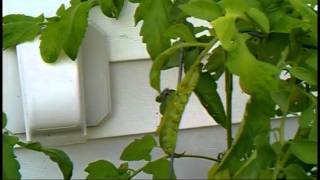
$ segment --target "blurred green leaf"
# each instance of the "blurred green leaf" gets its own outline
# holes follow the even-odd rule
[[[224,66],[226,58],[226,52],[222,49],[224,48],[219,47],[215,49],[214,49],[211,56],[208,59],[208,61],[204,68],[210,73],[218,71],[222,66]]]
[[[14,153],[14,147],[17,143],[18,142],[18,138],[14,136],[11,136],[6,134],[2,134],[3,138],[2,136],[3,143],[2,146],[2,150],[3,164],[2,168],[3,176],[2,174],[3,179],[20,179],[21,177],[21,175],[19,171],[20,167],[20,165],[18,161],[17,162],[16,157]]]
[[[91,2],[82,2],[81,3],[77,3],[66,10],[66,12],[62,15],[60,20],[52,22],[48,22],[47,26],[44,30],[41,35],[41,39],[40,48],[41,55],[44,61],[50,63],[55,62],[58,58],[62,49],[63,49],[66,54],[73,60],[75,60],[83,38],[85,34],[88,23],[88,15],[91,8]]]
[[[18,142],[18,144],[24,148],[29,149],[35,151],[41,152],[48,156],[54,162],[56,162],[60,169],[63,175],[64,179],[70,179],[72,175],[73,167],[73,165],[68,155],[64,152],[60,150],[56,149],[43,147],[39,142],[35,142],[29,143]]]
[[[313,126],[315,121],[316,121],[316,114],[315,110],[313,106],[309,106],[306,110],[303,111],[299,119],[298,118],[299,126],[302,128],[309,128]]]
[[[317,26],[318,21],[318,17],[316,12],[311,9],[307,4],[305,4],[300,0],[289,0],[289,1],[292,5],[294,9],[300,13],[303,18],[304,21],[308,22],[308,23],[311,27],[311,31],[310,35],[311,35],[312,44],[313,44],[317,45],[318,24]]]
[[[241,15],[246,11],[247,11],[252,8],[255,8],[261,10],[262,8],[261,3],[257,0],[222,0],[218,3],[223,7],[224,7],[227,13],[238,14],[236,15]]]
[[[297,157],[304,162],[308,164],[317,164],[317,143],[316,141],[302,140],[295,140],[297,141],[293,141],[291,147],[292,153]]]
[[[203,106],[214,120],[220,125],[225,128],[226,128],[226,117],[222,101],[217,91],[217,85],[215,81],[212,76],[208,73],[201,73],[196,87],[195,92],[200,101]]]
[[[212,24],[216,34],[220,41],[222,46],[225,50],[232,50],[236,45],[235,40],[235,36],[236,36],[238,32],[236,28],[235,22],[236,18],[237,17],[232,14],[226,14],[228,15],[219,18],[213,21]]]
[[[161,158],[161,159],[154,161],[148,163],[147,166],[144,167],[143,172],[147,173],[148,174],[152,174],[153,178],[153,180],[168,179],[170,178],[170,162],[165,158]],[[173,174],[173,179],[177,179],[175,177],[175,174]]]
[[[248,17],[254,21],[262,30],[263,32],[268,33],[269,33],[270,26],[268,18],[263,12],[258,9],[254,8],[252,8],[247,11],[247,13]]]
[[[286,176],[286,179],[297,179],[312,180],[313,178],[309,176],[307,176],[307,175],[303,168],[297,164],[291,164],[287,166],[284,171]]]
[[[2,115],[2,128],[5,128],[7,124],[7,118],[6,113],[3,112]]]
[[[144,160],[149,161],[151,160],[151,156],[150,154],[152,150],[156,145],[156,141],[154,139],[151,135],[145,135],[140,139],[136,139],[125,148],[122,153],[120,159],[126,161],[133,161]]]
[[[211,21],[223,15],[223,10],[219,5],[219,4],[214,1],[210,0],[191,0],[187,3],[179,6],[180,9],[187,14],[196,18],[202,19],[206,20]]]
[[[69,11],[66,13],[70,13],[63,18],[65,18],[63,21],[65,20],[67,25],[64,30],[64,33],[67,33],[66,39],[63,43],[63,49],[66,54],[73,60],[75,60],[77,56],[78,51],[81,45],[82,40],[84,37],[88,24],[88,18],[89,12],[91,8],[91,3],[89,2],[83,2],[78,5],[74,7],[71,7]]]
[[[3,49],[7,49],[8,48],[24,42],[33,40],[39,33],[41,28],[40,23],[44,22],[44,16],[42,15],[35,17],[27,16],[19,14],[14,14],[12,15],[8,15],[4,17],[3,18],[3,26],[2,24],[3,30]]]
[[[171,26],[170,26],[165,33],[165,37],[166,36],[172,39],[179,38],[185,42],[196,42],[196,40],[190,30],[186,25],[182,24],[176,24]]]
[[[288,112],[290,103],[290,92],[286,91],[288,90],[279,90],[271,92],[271,96],[274,102],[278,104],[279,105],[281,110],[283,114],[286,114]]]
[[[119,16],[123,6],[124,2],[124,0],[100,0],[100,6],[103,13],[108,17],[115,18],[117,19]]]
[[[316,71],[310,70],[312,69],[308,69],[301,67],[293,67],[289,69],[289,71],[292,75],[293,76],[297,78],[306,82],[311,85],[317,85],[317,76]]]
[[[318,57],[317,52],[313,51],[311,55],[306,59],[306,64],[311,68],[316,71],[317,71],[318,67]]]
[[[246,35],[238,35],[235,42],[238,46],[233,51],[229,52],[227,60],[226,65],[230,72],[240,77],[240,86],[242,90],[248,94],[253,95],[259,96],[259,98],[266,98],[266,99],[270,98],[270,92],[277,90],[278,84],[279,83],[277,77],[280,71],[277,67],[271,64],[259,61],[252,55],[246,45],[246,42],[249,37]]]
[[[289,40],[289,35],[284,33],[270,33],[268,36],[261,40],[256,38],[252,38],[247,41],[247,45],[250,51],[258,60],[270,63],[274,65],[277,65],[282,58],[284,58],[284,62],[287,58],[282,56],[282,53],[285,52],[285,49],[288,45],[290,41]]]
[[[85,169],[85,170],[88,174],[87,178],[85,179],[93,179],[91,180],[98,179],[118,179],[119,177],[118,169],[111,163],[109,161],[103,160],[99,160],[88,164],[88,165]]]
[[[311,128],[308,139],[312,141],[317,141],[318,138],[317,133],[318,129],[317,131],[318,128],[317,123],[317,121],[315,121],[312,128]]]
[[[269,104],[266,99],[262,100],[252,96],[247,103],[243,119],[232,145],[227,151],[220,163],[212,167],[209,171],[208,178],[213,179],[218,177],[220,172],[227,171],[231,174],[235,174],[241,167],[246,168],[242,170],[249,168],[250,169],[255,166],[250,163],[255,163],[253,156],[251,162],[246,160],[248,155],[253,151],[255,138],[259,134],[269,132],[270,126],[270,119],[266,112],[268,112],[270,107],[266,106],[261,106],[258,104]],[[260,143],[265,144],[269,142],[268,136],[264,136],[259,139]],[[255,173],[254,171],[249,173]]]
[[[131,1],[134,3],[140,3],[136,10],[134,16],[135,20],[135,24],[143,20],[142,26],[140,30],[140,34],[143,38],[143,42],[147,44],[147,50],[152,60],[153,60],[162,52],[170,46],[170,39],[164,36],[164,34],[168,27],[170,26],[168,16],[169,18],[169,11],[172,6],[172,2],[169,0],[145,0],[141,1]]]
[[[277,11],[270,13],[268,16],[270,24],[270,32],[285,33],[290,33],[291,31],[292,30],[296,28],[308,28],[311,26],[307,23],[299,19],[288,16],[282,12],[278,11]]]
[[[160,79],[161,69],[168,63],[169,59],[169,57],[181,48],[189,47],[193,47],[204,46],[204,43],[179,43],[175,44],[160,54],[154,61],[151,68],[149,75],[149,79],[151,87],[152,87],[160,93]]]

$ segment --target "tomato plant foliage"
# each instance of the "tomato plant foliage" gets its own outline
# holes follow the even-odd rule
[[[317,172],[317,79],[317,2],[313,0],[128,0],[137,5],[134,17],[135,24],[141,24],[140,34],[153,63],[149,74],[150,84],[159,94],[156,101],[160,103],[161,121],[157,130],[159,144],[150,134],[135,140],[124,149],[120,157],[123,163],[118,166],[106,160],[99,160],[88,164],[85,170],[88,174],[87,179],[131,179],[140,172],[151,174],[154,179],[175,179],[173,158],[198,157],[215,161],[207,174],[209,179],[257,179],[261,178],[272,179],[315,179]],[[69,6],[61,5],[54,17],[33,17],[20,14],[14,14],[3,17],[3,48],[5,49],[33,39],[40,35],[40,52],[44,61],[50,63],[57,61],[62,51],[74,60],[77,54],[88,25],[88,16],[91,8],[98,6],[106,17],[118,19],[124,4],[124,0],[71,0]],[[226,130],[228,147],[218,159],[207,157],[175,153],[180,121],[189,98],[192,93],[196,94],[199,100],[213,120]],[[44,153],[59,165],[65,179],[70,179],[72,175],[72,163],[66,154],[59,150],[42,147],[39,143],[24,143],[4,129],[3,133],[4,179],[21,178],[19,171],[20,166],[14,155],[14,145],[18,144],[25,148]],[[231,136],[232,110],[232,76],[238,76],[241,89],[250,96],[240,125],[234,137]],[[178,67],[181,72],[177,77],[179,81],[175,90],[160,87],[162,70]],[[288,139],[284,137],[285,120],[290,115],[302,114],[298,119],[299,126],[294,137]],[[218,81],[225,74],[226,106],[222,102],[222,98],[217,91]],[[196,26],[189,21],[190,17],[207,21],[211,26]],[[156,159],[150,155],[154,148],[161,148],[165,155]],[[135,170],[130,167],[132,161],[145,161],[145,166]],[[279,128],[271,128],[271,119],[280,116]],[[6,127],[6,117],[3,113],[3,126]],[[271,141],[271,135],[276,137]]]

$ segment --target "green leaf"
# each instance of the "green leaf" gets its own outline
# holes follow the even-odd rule
[[[179,6],[179,7],[182,11],[191,16],[197,18],[206,20],[211,21],[223,15],[223,10],[219,5],[219,4],[214,1],[210,0],[191,0],[187,3]]]
[[[161,70],[165,70],[170,69],[174,67],[179,67],[180,63],[181,55],[181,51],[177,51],[175,52],[171,55],[170,56],[168,59],[167,63],[161,68]],[[178,43],[182,43],[179,41],[175,42],[174,44]]]
[[[224,171],[228,171],[231,175],[236,173],[247,161],[242,159],[247,159],[248,155],[252,152],[255,147],[255,139],[258,135],[269,131],[270,127],[270,118],[267,112],[274,107],[272,106],[261,106],[261,104],[270,104],[271,99],[258,99],[257,97],[251,96],[246,105],[244,116],[238,131],[232,145],[223,157],[222,161],[218,164],[212,167],[209,171],[208,177],[211,179],[218,178],[219,173]],[[259,142],[262,144],[269,144],[269,139],[267,135],[266,135],[259,138]],[[248,165],[252,163],[248,163]]]
[[[109,161],[103,160],[99,160],[88,164],[88,165],[85,169],[85,170],[88,174],[87,178],[85,179],[118,179],[119,175],[118,173],[118,169],[111,163]]]
[[[143,36],[143,41],[147,46],[147,50],[152,60],[153,60],[162,52],[170,46],[170,39],[164,36],[165,32],[169,26],[169,11],[172,4],[170,0],[143,0],[139,1],[133,1],[140,3],[134,15],[136,24],[143,19],[143,23],[140,31],[140,35]]]
[[[185,42],[197,42],[190,30],[186,25],[182,24],[177,24],[170,26],[165,33],[165,37],[166,36],[172,39],[179,38]]]
[[[244,34],[242,35],[238,35],[235,40],[237,47],[232,51],[228,54],[226,65],[230,72],[240,77],[240,85],[243,91],[251,95],[256,95],[261,98],[263,97],[267,99],[270,98],[270,92],[277,90],[278,84],[277,76],[279,75],[280,71],[277,67],[271,64],[260,61],[255,58],[251,53],[246,45],[246,42],[249,37]]]
[[[308,69],[301,67],[293,67],[289,69],[289,71],[291,74],[293,76],[308,83],[310,85],[317,85],[317,76],[316,71],[310,70],[312,69]]]
[[[29,149],[35,151],[41,152],[48,156],[54,162],[56,162],[60,169],[63,175],[64,179],[70,179],[72,175],[73,167],[73,165],[70,159],[66,153],[60,150],[56,149],[43,147],[39,142],[35,142],[29,143],[18,142],[19,145],[27,149]]]
[[[231,179],[231,177],[230,173],[228,169],[224,169],[226,170],[219,171],[215,176],[215,179],[222,179],[220,180],[225,179]],[[210,180],[210,177],[209,178]]]
[[[257,179],[259,173],[257,168],[259,168],[256,158],[257,154],[258,153],[254,152],[241,168],[235,173],[234,178],[237,179]]]
[[[279,91],[275,91],[271,92],[271,96],[274,102],[278,104],[279,105],[281,110],[283,114],[286,114],[288,112],[290,103],[290,92],[289,92],[286,90],[277,90]]]
[[[306,60],[306,64],[311,68],[316,71],[317,71],[318,63],[317,52],[313,52]]]
[[[259,179],[272,179],[274,174],[274,171],[270,169],[265,169],[267,170],[263,170],[260,174]]]
[[[256,24],[258,24],[260,28],[261,28],[263,32],[268,33],[269,33],[270,26],[268,18],[265,14],[258,9],[254,8],[252,8],[247,11],[247,13],[248,17],[253,20]]]
[[[129,167],[129,163],[127,162],[120,164],[120,166],[118,168],[119,173],[122,174],[127,173]]]
[[[41,35],[41,39],[40,48],[41,55],[44,61],[50,63],[55,62],[58,58],[62,49],[63,49],[70,58],[74,60],[76,57],[86,30],[88,22],[87,21],[88,14],[91,7],[90,2],[82,2],[74,5],[67,9],[65,13],[64,13],[59,21],[49,22],[47,26]]]
[[[108,17],[115,18],[117,19],[119,16],[123,6],[124,2],[124,0],[100,0],[100,6],[103,13]]]
[[[201,43],[177,43],[179,44],[174,44],[174,45],[163,52],[155,59],[152,65],[151,70],[149,74],[149,78],[151,87],[152,87],[160,93],[161,92],[160,87],[160,78],[161,70],[168,62],[170,56],[174,53],[181,48],[188,47],[192,47],[203,46],[207,44]]]
[[[152,150],[156,145],[156,141],[154,139],[151,135],[146,135],[140,139],[136,139],[125,148],[122,153],[120,159],[126,161],[132,161],[145,160],[149,161],[151,160],[151,156],[150,154]]]
[[[65,5],[63,4],[57,9],[56,14],[57,16],[61,16],[66,12]]]
[[[215,72],[219,70],[223,65],[223,68],[226,60],[226,54],[224,50],[219,45],[219,47],[213,50],[212,54],[208,59],[208,61],[204,68],[209,72]]]
[[[229,15],[221,17],[213,21],[212,24],[216,34],[219,39],[221,43],[222,47],[228,51],[229,51],[236,47],[235,38],[238,32],[235,25],[236,16],[227,14]]]
[[[270,32],[286,33],[290,33],[290,31],[296,28],[308,28],[310,25],[304,21],[301,20],[296,18],[291,17],[281,12],[277,11],[276,12],[270,13],[268,16],[270,24]]]
[[[303,18],[303,20],[308,21],[311,27],[311,31],[310,35],[311,35],[312,44],[317,44],[318,24],[317,26],[318,20],[317,15],[318,14],[314,11],[300,0],[289,0],[289,1],[292,5],[294,9],[300,13]]]
[[[72,6],[74,6],[79,4],[84,0],[70,0],[71,7]]]
[[[297,164],[291,164],[287,166],[284,171],[286,176],[286,179],[297,179],[312,180],[313,178],[309,176],[308,177],[305,171],[302,167]]]
[[[292,153],[298,158],[304,162],[308,164],[317,164],[317,143],[316,141],[300,140],[295,140],[297,141],[293,141],[291,147]]]
[[[65,17],[64,17],[67,24],[67,29],[64,30],[69,34],[67,34],[66,39],[63,44],[63,49],[66,54],[73,60],[75,60],[83,38],[84,38],[85,33],[88,25],[88,17],[91,6],[90,2],[83,2],[73,8],[70,9],[67,16]]]
[[[265,171],[268,167],[272,166],[272,164],[271,163],[275,161],[277,156],[275,155],[277,155],[274,151],[269,143],[269,131],[267,131],[259,134],[255,137],[254,142],[255,150],[250,156],[242,166],[234,175],[234,179],[258,179],[259,175]]]
[[[282,55],[282,53],[287,51],[286,48],[288,45],[290,41],[289,40],[289,34],[281,33],[270,33],[267,37],[262,40],[258,40],[255,38],[250,39],[247,41],[247,45],[250,50],[251,53],[258,59],[264,62],[266,62],[270,63],[274,65],[277,65],[281,59],[287,60],[286,59],[286,57]]]
[[[168,179],[170,178],[170,162],[165,158],[161,158],[161,159],[154,161],[150,162],[143,168],[143,172],[147,173],[148,174],[152,174],[153,178],[153,180]],[[175,174],[173,174],[173,179],[175,179]]]
[[[239,18],[238,20],[237,18],[236,25],[236,26],[239,32],[253,32],[257,31],[255,25],[257,25],[248,20],[248,18]]]
[[[260,9],[262,8],[260,2],[257,0],[222,0],[218,3],[225,8],[227,13],[237,14],[239,15],[252,8]]]
[[[281,110],[282,114],[285,114],[291,112],[299,112],[303,111],[309,107],[309,103],[310,99],[309,98],[305,93],[301,85],[289,84],[291,83],[282,80],[279,85],[278,90],[272,91],[271,93],[271,97],[275,103],[279,105]]]
[[[181,4],[184,4],[188,2],[190,0],[176,0],[174,1],[173,2],[172,7],[170,9],[169,16],[169,20],[171,24],[181,23],[185,23],[186,21],[186,17],[187,19],[188,15],[182,11],[179,7]]]
[[[60,52],[62,48],[63,42],[65,38],[66,34],[65,32],[65,28],[62,21],[58,21],[49,21],[46,28],[44,30],[41,35],[40,40],[41,40],[40,45],[40,52],[43,60],[48,63],[52,63],[56,61],[58,59]]]
[[[3,160],[2,159],[3,164],[2,169],[3,176],[2,174],[3,179],[20,179],[21,177],[21,175],[19,171],[20,167],[20,165],[18,161],[17,162],[16,157],[14,153],[14,145],[17,144],[18,140],[18,138],[14,136],[11,136],[6,134],[2,134],[3,137],[2,138],[3,142],[2,147],[2,154]]]
[[[203,106],[214,120],[223,127],[226,128],[226,117],[222,101],[217,91],[217,85],[215,81],[212,76],[208,73],[201,73],[196,87],[195,92],[200,101]]]
[[[4,17],[3,20],[3,48],[6,49],[8,48],[24,42],[32,40],[37,36],[40,31],[40,23],[44,22],[44,17],[45,16],[41,15],[37,17],[26,16],[18,14],[16,15],[9,15]]]
[[[313,106],[308,107],[306,110],[305,109],[302,113],[299,119],[298,118],[299,126],[302,128],[309,128],[313,126],[314,126],[314,122],[316,121],[316,114],[315,110]]]
[[[312,141],[317,141],[318,138],[317,133],[318,135],[317,130],[318,132],[317,128],[318,130],[317,121],[315,121],[312,128],[311,128],[308,139]]]
[[[2,115],[2,128],[5,128],[7,124],[7,118],[6,113],[3,112]]]
[[[25,22],[30,22],[39,23],[43,22],[44,18],[43,14],[37,17],[28,16],[21,14],[9,14],[11,15],[7,15],[3,17],[3,22],[1,23],[6,24],[12,23]]]

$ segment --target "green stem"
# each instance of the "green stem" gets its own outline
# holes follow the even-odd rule
[[[227,140],[228,150],[231,146],[232,142],[232,92],[233,86],[232,88],[233,79],[232,74],[226,68],[225,73],[225,82],[226,100],[226,126],[227,136]]]

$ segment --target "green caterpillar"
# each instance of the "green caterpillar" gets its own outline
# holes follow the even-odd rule
[[[168,101],[163,115],[159,126],[157,132],[160,137],[160,145],[164,151],[168,154],[174,153],[176,145],[177,138],[177,134],[182,115],[191,93],[195,87],[199,78],[200,71],[199,64],[195,63],[190,69],[182,81],[177,87],[177,91],[170,94],[171,98]]]

